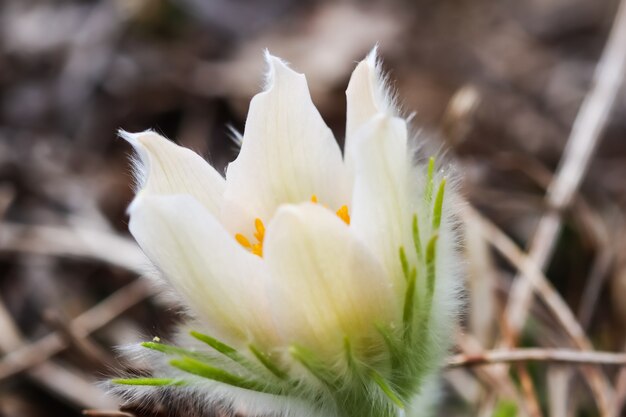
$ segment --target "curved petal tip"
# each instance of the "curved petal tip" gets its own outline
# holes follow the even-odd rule
[[[386,80],[381,68],[380,61],[378,57],[378,46],[376,45],[360,63],[356,67],[353,72],[346,91],[347,101],[347,125],[346,136],[350,137],[371,118],[380,113],[395,117],[397,113],[393,95],[389,90]]]
[[[364,61],[372,68],[376,69],[378,65],[378,50],[379,46],[377,43],[371,50],[366,57]]]
[[[264,49],[264,55],[266,66],[265,82],[264,91],[269,91],[281,78],[292,77],[304,78],[303,74],[297,72],[290,68],[288,63],[281,58],[271,54],[268,49]]]
[[[153,129],[148,129],[142,132],[132,133],[120,128],[117,132],[118,137],[119,137],[135,147],[139,146],[140,144],[139,138],[146,134],[154,133]]]

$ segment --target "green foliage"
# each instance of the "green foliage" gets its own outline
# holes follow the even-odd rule
[[[286,379],[287,377],[286,372],[279,368],[277,364],[273,362],[269,356],[261,351],[253,345],[249,345],[249,349],[260,363],[275,376],[281,379]]]
[[[437,231],[439,229],[441,222],[444,196],[446,181],[445,177],[441,182],[439,186],[437,194],[435,199],[432,218],[432,226],[434,231]]]
[[[167,378],[130,378],[128,379],[113,379],[111,382],[115,384],[124,385],[152,386],[179,386],[186,385],[186,382],[182,380]]]
[[[493,413],[493,417],[516,417],[518,413],[517,406],[514,402],[510,401],[502,400],[497,405]]]
[[[429,159],[427,171],[427,180],[425,194],[425,198],[428,203],[430,203],[432,199],[433,185],[435,162],[435,161],[434,157],[430,157]]]
[[[187,357],[183,357],[179,359],[174,359],[170,361],[170,365],[183,371],[194,375],[230,385],[236,387],[260,392],[275,393],[264,384],[249,378],[231,373],[202,361]]]

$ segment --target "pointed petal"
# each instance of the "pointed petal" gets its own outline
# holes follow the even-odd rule
[[[353,231],[370,249],[372,253],[376,254],[390,275],[398,282],[403,282],[403,278],[399,254],[400,247],[411,248],[411,225],[412,215],[415,211],[414,200],[420,200],[411,196],[409,180],[410,164],[407,147],[407,133],[405,121],[398,118],[378,115],[362,128],[354,138],[355,146],[354,158],[355,178],[352,201],[351,226]]]
[[[347,154],[352,143],[352,138],[361,127],[377,114],[384,114],[388,116],[394,116],[396,112],[394,108],[392,96],[387,89],[385,83],[377,58],[377,48],[374,48],[363,61],[359,63],[353,72],[346,91],[347,105],[346,136],[346,143],[345,148]]]
[[[262,259],[245,251],[214,217],[202,205],[189,195],[175,195],[161,196],[139,195],[129,208],[130,216],[129,229],[150,260],[156,265],[176,292],[185,299],[199,318],[215,330],[217,335],[232,343],[261,339],[272,334],[264,287],[266,280]]]
[[[299,343],[310,349],[332,355],[342,351],[344,337],[349,337],[351,342],[361,346],[377,338],[374,324],[387,323],[392,319],[396,305],[392,301],[393,289],[385,277],[383,269],[364,246],[350,232],[350,228],[331,211],[319,205],[307,203],[299,205],[281,206],[267,231],[265,245],[265,257],[271,276],[276,299],[272,304],[276,311],[277,323],[287,344]]]
[[[224,220],[232,230],[241,231],[241,227],[248,227],[254,218],[259,217],[267,221],[280,204],[309,201],[312,195],[317,195],[321,203],[335,209],[346,203],[349,195],[340,148],[312,102],[304,75],[295,72],[279,59],[268,54],[266,58],[269,66],[268,85],[265,91],[256,95],[251,102],[240,154],[236,160],[229,165],[227,172],[227,188],[225,194]],[[232,211],[238,211],[237,215],[231,216]]]
[[[133,146],[139,157],[135,165],[135,174],[140,190],[144,193],[156,195],[165,194],[190,194],[214,215],[218,215],[222,196],[225,186],[225,179],[199,155],[189,149],[179,146],[151,130],[134,134],[120,130],[120,136],[126,140]]]

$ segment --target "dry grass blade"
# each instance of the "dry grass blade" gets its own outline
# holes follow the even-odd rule
[[[529,256],[540,269],[544,268],[551,256],[556,239],[561,227],[561,211],[569,205],[582,180],[607,123],[626,70],[626,2],[622,0],[606,46],[595,72],[591,90],[584,100],[574,124],[560,165],[547,193],[547,205],[550,209],[541,219],[530,245]],[[527,280],[518,277],[512,290],[506,312],[506,318],[512,333],[513,342],[525,322],[532,294],[532,276]]]
[[[25,225],[5,222],[0,225],[0,251],[11,252],[25,252],[55,256],[63,256],[93,259],[131,271],[137,274],[142,274],[148,262],[138,246],[130,239],[110,233],[97,231],[57,226]]]
[[[485,351],[477,355],[458,354],[448,359],[447,366],[451,367],[462,366],[474,366],[495,363],[510,362],[544,361],[549,362],[579,364],[590,364],[603,365],[626,366],[626,353],[619,353],[592,351],[587,352],[583,351],[567,349],[522,348],[510,350],[505,349]]]
[[[83,410],[82,414],[86,416],[93,417],[136,417],[135,414],[129,412],[113,410],[99,410],[87,409]]]
[[[486,239],[510,262],[524,275],[533,286],[538,295],[544,300],[573,342],[580,350],[589,351],[594,350],[592,346],[580,324],[569,307],[550,283],[539,268],[530,257],[523,252],[512,240],[495,225],[474,210],[468,207],[465,214],[471,217],[471,221],[480,222]],[[607,413],[607,408],[613,395],[613,390],[606,376],[598,369],[591,367],[582,367],[583,373],[585,375],[603,413]]]

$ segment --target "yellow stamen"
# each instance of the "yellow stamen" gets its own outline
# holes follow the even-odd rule
[[[253,254],[263,258],[263,243],[265,235],[265,227],[263,221],[259,218],[255,218],[254,222],[255,230],[253,235],[256,241],[254,244],[247,237],[240,233],[235,234],[235,238],[240,245],[249,250]],[[350,225],[350,217],[347,205],[343,205],[337,210],[336,215],[347,224]],[[318,199],[316,195],[311,195],[311,202],[318,204]]]
[[[345,223],[349,225],[350,223],[350,217],[347,205],[343,205],[338,209],[336,213],[338,217],[342,219]]]
[[[263,244],[261,241],[260,243],[254,244],[251,249],[251,253],[252,253],[260,257],[263,257]]]
[[[256,218],[255,221],[255,227],[256,231],[254,235],[258,242],[262,244],[263,240],[264,240],[265,228],[264,224],[260,218]]]
[[[251,243],[250,240],[240,233],[236,233],[235,237],[238,243],[242,246],[247,249],[252,253],[258,256],[263,257],[263,243],[265,232],[265,227],[263,222],[260,218],[256,218],[254,223],[256,231],[254,232],[254,236],[256,240],[256,243]]]
[[[236,239],[238,243],[240,243],[243,247],[247,248],[251,248],[252,246],[249,240],[243,235],[239,233],[238,232],[235,236]]]

